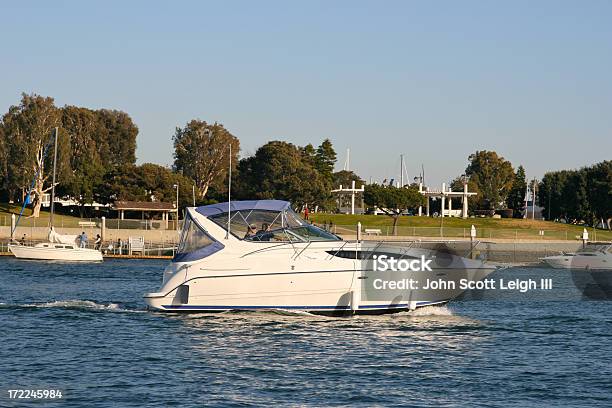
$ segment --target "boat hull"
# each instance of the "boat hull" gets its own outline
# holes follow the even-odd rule
[[[70,262],[99,262],[103,261],[101,252],[96,250],[84,248],[72,249],[64,248],[31,246],[17,245],[9,245],[9,250],[16,258],[34,260],[48,260]]]
[[[553,269],[574,269],[581,270],[579,269],[598,270],[612,270],[612,256],[608,255],[603,255],[595,257],[577,256],[572,256],[558,255],[542,258],[540,259]]]
[[[279,310],[295,311],[329,315],[376,314],[395,313],[426,306],[443,304],[460,295],[463,291],[458,283],[452,288],[436,290],[410,290],[389,292],[388,296],[372,297],[370,292],[361,283],[365,275],[358,271],[344,270],[346,271],[261,273],[255,274],[236,273],[224,275],[202,275],[188,279],[164,293],[149,293],[144,296],[145,301],[150,309],[173,313],[199,313],[222,312],[238,310],[246,311]],[[494,268],[475,268],[449,271],[435,270],[429,274],[428,279],[433,279],[445,274],[449,275],[449,279],[458,282],[461,278],[473,281],[482,280],[496,269]]]

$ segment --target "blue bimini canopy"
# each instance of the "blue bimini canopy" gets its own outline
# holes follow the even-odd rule
[[[291,208],[289,202],[280,200],[249,200],[245,201],[231,201],[230,208],[231,212],[238,211],[261,210],[276,211],[280,212]],[[202,215],[207,217],[228,212],[228,202],[197,207],[196,211]]]

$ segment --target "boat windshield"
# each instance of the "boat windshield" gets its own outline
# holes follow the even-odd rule
[[[580,253],[599,252],[605,253],[608,252],[612,252],[611,249],[612,249],[612,245],[606,244],[592,243],[590,243],[585,247],[580,250]]]
[[[240,210],[231,212],[230,231],[233,235],[240,239],[259,242],[262,241],[300,242],[317,241],[337,241],[341,238],[322,229],[307,223],[303,220],[292,210],[277,211],[265,210]],[[208,217],[215,223],[225,229],[227,229],[228,219],[228,212]]]
[[[182,230],[179,244],[174,259],[175,262],[179,262],[192,261],[197,259],[201,259],[214,253],[225,247],[223,245],[215,240],[189,216],[187,216]]]

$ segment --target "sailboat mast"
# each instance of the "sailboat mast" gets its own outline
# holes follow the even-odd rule
[[[51,195],[50,218],[50,227],[53,227],[54,209],[55,195],[56,173],[56,166],[58,146],[58,127],[54,127],[54,152],[53,167],[52,184]]]
[[[400,157],[400,187],[404,187],[404,169],[403,158],[403,154],[401,154]]]

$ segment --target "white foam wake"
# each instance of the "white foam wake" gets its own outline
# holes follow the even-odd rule
[[[440,306],[427,306],[415,309],[414,311],[409,312],[411,316],[453,316],[452,311],[445,305]]]
[[[104,304],[97,303],[92,301],[82,300],[66,300],[62,301],[56,301],[48,302],[40,304],[36,304],[24,305],[25,306],[33,307],[50,308],[56,307],[61,308],[81,308],[101,310],[120,310],[119,305],[114,303]]]
[[[11,304],[4,303],[0,303],[0,307],[7,308],[15,307],[16,308],[54,308],[77,309],[98,310],[122,312],[143,312],[143,310],[128,309],[122,308],[117,303],[111,303],[105,304],[87,300],[61,300],[57,301],[53,301],[42,303]]]
[[[317,316],[309,312],[300,310],[279,309],[270,309],[269,312],[283,315],[292,316],[310,316],[315,317]]]

